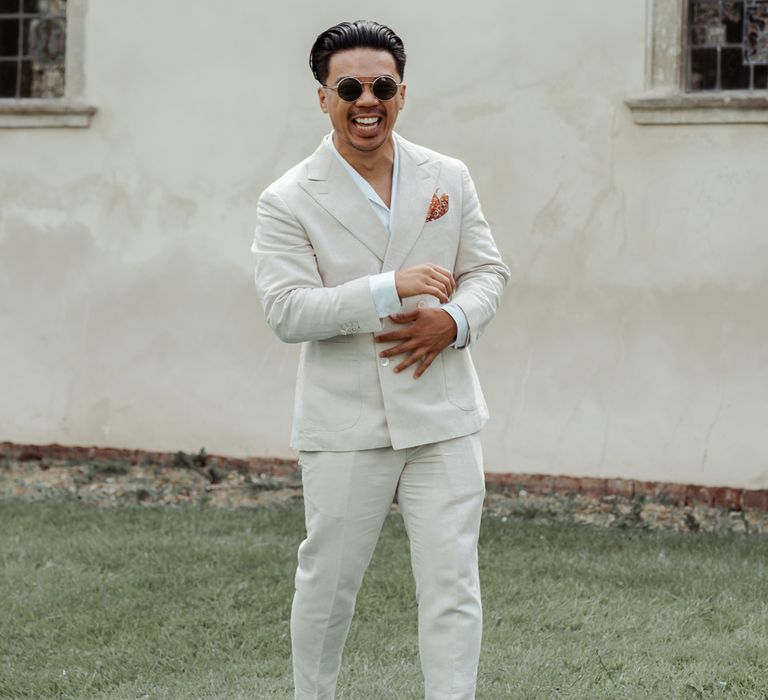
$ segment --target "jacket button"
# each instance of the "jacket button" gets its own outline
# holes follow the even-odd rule
[[[388,366],[389,362],[389,358],[385,357],[380,359],[380,364],[383,368],[384,367]]]
[[[417,302],[416,307],[420,309],[425,307],[426,306],[425,301],[421,300]]]

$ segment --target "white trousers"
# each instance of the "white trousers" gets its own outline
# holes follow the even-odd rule
[[[479,436],[475,434],[446,441],[402,450],[389,448],[344,452],[299,452],[303,480],[307,537],[299,547],[291,621],[292,649],[296,700],[333,700],[343,649],[354,611],[356,596],[395,494],[402,514],[409,540],[418,607],[419,648],[427,700],[474,700],[482,626],[482,615],[477,560],[477,543],[485,489]]]

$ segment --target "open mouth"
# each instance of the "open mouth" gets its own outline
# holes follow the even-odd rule
[[[383,121],[381,117],[375,116],[367,116],[363,117],[353,117],[352,122],[359,131],[366,132],[371,132],[377,129]]]

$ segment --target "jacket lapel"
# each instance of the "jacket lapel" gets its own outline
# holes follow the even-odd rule
[[[387,271],[399,269],[421,233],[425,223],[430,202],[435,190],[440,169],[440,164],[429,159],[426,153],[395,134],[399,149],[399,169],[393,226],[386,253],[382,270]]]
[[[310,158],[307,165],[307,179],[298,184],[322,207],[353,235],[371,250],[380,260],[384,260],[389,234],[369,202],[324,142]]]

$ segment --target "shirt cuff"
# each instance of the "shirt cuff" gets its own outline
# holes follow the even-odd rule
[[[377,314],[381,318],[397,313],[401,310],[401,304],[395,282],[395,271],[391,271],[383,273],[369,276],[370,289]]]
[[[456,341],[450,346],[457,349],[465,348],[467,344],[469,328],[467,319],[462,309],[456,303],[449,303],[441,306],[442,310],[450,314],[456,323],[457,328]]]

